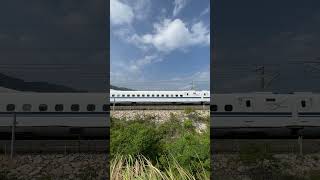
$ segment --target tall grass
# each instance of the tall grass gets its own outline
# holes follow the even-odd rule
[[[135,157],[128,155],[129,156],[117,155],[111,160],[110,167],[110,174],[111,180],[209,180],[209,173],[204,168],[200,168],[197,173],[193,173],[189,170],[180,166],[178,162],[172,157],[170,161],[168,160],[168,164],[164,169],[160,169],[157,164],[152,164],[150,160],[149,160],[143,156],[137,156]]]

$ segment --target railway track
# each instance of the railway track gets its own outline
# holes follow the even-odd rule
[[[304,153],[302,154],[319,153],[320,151],[320,139],[301,139],[298,138],[294,139],[211,139],[211,151],[216,154],[223,153],[233,153],[248,152],[252,152],[252,148],[272,153]]]
[[[209,110],[211,106],[207,105],[173,105],[163,104],[160,104],[156,105],[114,105],[116,106],[110,105],[110,109],[111,111],[128,110],[184,110],[190,108],[190,109],[199,110]]]
[[[71,153],[107,153],[109,148],[109,140],[57,140],[52,139],[48,140],[14,140],[14,152],[18,154],[25,153],[66,153],[64,154]],[[5,154],[11,154],[11,140],[0,140],[0,153]]]

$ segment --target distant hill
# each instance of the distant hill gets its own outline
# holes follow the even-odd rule
[[[123,87],[119,87],[111,85],[110,84],[110,89],[118,90],[127,91],[133,91],[133,89],[131,89]]]
[[[18,91],[38,92],[84,92],[86,91],[77,90],[70,87],[65,86],[61,85],[52,84],[47,82],[27,82],[21,79],[13,77],[8,76],[4,74],[0,73],[0,87],[1,87]]]

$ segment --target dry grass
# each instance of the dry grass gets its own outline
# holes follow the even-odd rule
[[[110,171],[111,179],[114,180],[209,180],[209,174],[204,169],[200,169],[197,173],[191,173],[189,170],[182,168],[176,160],[172,159],[165,169],[161,170],[155,165],[152,164],[149,160],[142,156],[137,157],[135,158],[131,156],[126,157],[119,155],[114,158],[111,162]]]

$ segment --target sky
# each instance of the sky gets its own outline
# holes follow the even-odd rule
[[[35,0],[18,0],[14,1],[8,0],[0,0],[0,73],[13,77],[19,78],[29,82],[40,81],[48,82],[54,84],[69,86],[75,89],[84,90],[95,92],[105,92],[109,84],[108,49],[109,44],[107,39],[109,35],[108,31],[109,17],[108,12],[109,6],[108,1],[104,0],[47,0],[43,1]]]
[[[189,90],[193,88],[199,90],[208,90],[210,85],[209,76],[210,78],[210,0],[110,0],[110,67],[111,65],[110,80],[112,85],[136,89],[137,90]]]
[[[320,68],[320,1],[314,0],[305,1],[297,0],[270,0],[266,1],[246,0],[219,0],[212,4],[214,7],[213,13],[215,18],[213,26],[215,30],[214,37],[214,46],[216,54],[212,68],[211,78],[212,92],[232,92],[265,91],[282,92],[309,91],[320,92],[320,86],[319,82]],[[265,67],[265,82],[269,85],[264,89],[261,88],[261,83],[262,71],[257,69],[263,66]]]

